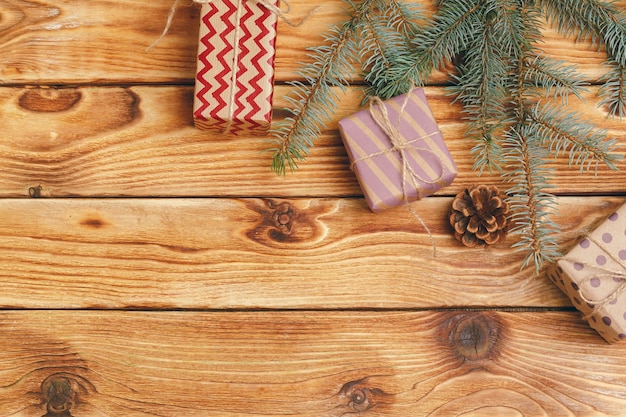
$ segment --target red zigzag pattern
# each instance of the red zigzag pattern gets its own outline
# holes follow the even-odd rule
[[[203,4],[199,46],[194,107],[194,120],[198,128],[223,131],[234,133],[263,132],[267,130],[271,121],[276,30],[277,17],[263,6],[244,0],[222,0],[214,3]],[[233,71],[236,71],[236,83],[232,83]]]

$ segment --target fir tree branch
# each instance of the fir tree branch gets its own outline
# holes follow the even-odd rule
[[[524,123],[510,129],[505,136],[505,157],[509,171],[502,177],[512,185],[507,191],[509,206],[512,212],[510,219],[513,226],[510,231],[510,235],[520,238],[512,247],[526,254],[521,265],[521,269],[533,264],[537,274],[544,262],[551,262],[559,256],[558,246],[553,238],[559,230],[558,226],[549,219],[548,212],[555,204],[553,195],[543,191],[547,188],[546,179],[550,173],[544,162],[547,156],[545,149],[538,144],[535,137],[528,132]]]
[[[618,149],[616,140],[606,138],[606,133],[587,123],[581,122],[581,115],[573,112],[566,112],[563,108],[542,103],[538,103],[528,112],[529,128],[533,135],[540,138],[540,145],[549,149],[555,156],[569,154],[569,166],[578,165],[581,171],[588,170],[593,166],[596,171],[601,162],[612,170],[617,170],[616,163],[622,159],[620,155],[613,153]]]
[[[481,33],[484,22],[483,2],[479,0],[472,0],[461,2],[447,1],[441,2],[438,14],[434,16],[432,24],[421,34],[415,38],[416,51],[415,55],[423,65],[422,70],[429,74],[436,68],[440,67],[446,62],[452,61],[455,56],[466,49],[467,45],[472,44],[474,39]]]
[[[560,98],[563,103],[567,104],[569,94],[573,94],[582,101],[583,99],[582,93],[586,91],[585,87],[587,84],[578,74],[573,66],[568,65],[563,62],[550,59],[544,56],[539,55],[532,61],[528,63],[528,68],[526,72],[526,80],[532,85],[545,91],[545,96],[548,98],[553,91],[553,99]]]
[[[414,85],[423,85],[434,69],[451,60],[464,49],[480,32],[482,21],[480,13],[481,5],[481,0],[473,0],[459,3],[449,1],[441,2],[439,11],[433,18],[432,23],[413,39],[414,52],[405,59],[397,61],[387,79],[391,81],[372,84],[374,94],[383,98],[389,98],[406,92]]]
[[[396,62],[409,52],[408,36],[412,36],[417,30],[416,21],[421,17],[419,8],[402,5],[396,0],[364,0],[358,6],[349,0],[345,1],[352,6],[350,17],[341,27],[332,28],[324,46],[311,49],[313,62],[304,66],[299,73],[306,81],[290,83],[296,88],[286,99],[292,107],[292,116],[288,117],[276,124],[273,130],[275,146],[269,150],[273,152],[272,169],[279,174],[285,174],[288,166],[291,171],[297,170],[297,162],[303,160],[308,154],[313,142],[321,133],[321,129],[330,121],[333,110],[337,107],[339,99],[332,87],[339,87],[343,92],[350,81],[350,74],[356,62],[363,61],[366,81],[370,79],[369,74],[375,73],[379,75],[388,72]]]
[[[388,29],[392,29],[403,37],[407,47],[408,47],[412,40],[421,30],[420,24],[424,22],[423,9],[419,4],[413,3],[406,4],[401,0],[375,0],[371,6],[377,11],[370,16],[382,21],[386,21]],[[387,51],[391,53],[396,51]]]
[[[385,52],[387,63],[384,68],[375,68],[365,61],[363,68],[367,84],[365,101],[370,96],[390,97],[380,88],[387,88],[390,82],[396,81],[398,77],[398,69],[412,60],[413,40],[420,32],[419,22],[423,21],[423,10],[415,4],[407,5],[397,0],[378,0],[377,6],[381,13],[379,20],[386,19],[383,26],[386,30],[374,32],[369,30],[364,36],[376,36],[382,39],[387,39],[381,44],[393,45],[393,48],[388,48]],[[421,85],[421,81],[408,81],[402,92],[408,91],[412,85]]]
[[[391,67],[394,60],[392,56],[387,56],[387,54],[398,53],[400,48],[404,48],[404,38],[396,31],[391,29],[388,23],[388,19],[380,16],[367,16],[364,20],[364,33],[359,44],[359,49],[362,54],[368,53],[362,65],[362,69],[365,75],[365,82],[371,81],[372,76],[379,76],[388,72]]]
[[[469,121],[467,131],[468,135],[478,141],[471,151],[474,156],[474,169],[480,172],[487,168],[491,171],[496,170],[501,172],[501,163],[502,151],[498,141],[494,136],[494,132],[500,130],[506,118],[505,107],[508,97],[502,82],[509,70],[509,55],[499,48],[502,44],[502,37],[496,30],[493,20],[487,20],[483,28],[482,36],[478,36],[464,57],[465,62],[459,69],[461,76],[451,75],[456,84],[448,89],[464,104],[465,119]]]
[[[555,203],[555,197],[544,190],[550,188],[547,179],[551,171],[546,167],[547,151],[541,144],[541,138],[530,129],[528,123],[530,100],[534,95],[528,86],[528,78],[532,71],[530,65],[538,54],[533,44],[527,40],[532,39],[535,33],[539,32],[536,17],[536,9],[530,4],[523,4],[520,10],[522,25],[519,29],[523,39],[516,49],[519,53],[515,67],[509,81],[512,93],[512,101],[515,105],[512,109],[515,121],[504,135],[504,157],[507,164],[507,172],[502,177],[513,185],[507,191],[509,203],[512,211],[511,220],[513,224],[510,234],[520,239],[512,246],[526,255],[521,265],[522,269],[533,263],[537,274],[545,262],[551,262],[559,255],[558,248],[553,237],[559,230],[558,226],[549,219],[548,211]]]
[[[614,61],[610,61],[609,63],[611,69],[600,81],[604,82],[599,91],[599,95],[602,99],[599,104],[601,106],[607,105],[611,116],[618,116],[620,119],[626,116],[626,65],[620,64]]]
[[[539,3],[542,10],[551,23],[553,23],[561,33],[568,37],[575,36],[577,41],[588,40],[593,44],[598,44],[604,42],[603,27],[607,27],[615,26],[618,22],[620,13],[616,6],[611,2],[592,0],[540,0]]]
[[[494,27],[493,32],[499,35],[499,48],[507,55],[513,57],[518,57],[522,55],[522,51],[520,50],[520,46],[525,44],[526,40],[521,36],[521,32],[518,29],[524,25],[523,21],[524,17],[520,12],[519,2],[516,0],[489,0],[491,3],[488,8],[491,12],[486,15],[485,19],[491,21]],[[539,36],[539,33],[532,33],[529,29],[527,36],[532,34],[533,40]]]
[[[287,101],[293,106],[292,115],[276,125],[273,130],[275,147],[268,150],[273,152],[272,170],[279,174],[286,174],[287,165],[294,172],[297,168],[297,162],[303,160],[308,154],[314,140],[321,134],[321,130],[330,119],[339,100],[331,87],[339,87],[343,92],[349,82],[354,63],[358,61],[357,43],[355,34],[358,23],[374,10],[371,4],[376,0],[364,0],[357,8],[351,3],[353,10],[351,17],[340,27],[333,27],[326,39],[326,45],[311,49],[313,62],[305,66],[299,73],[307,83],[296,82],[291,84],[296,88]]]
[[[415,3],[411,3],[407,4],[398,0],[378,0],[377,6],[379,10],[384,10],[389,18],[389,26],[395,28],[404,37],[406,45],[409,46],[410,42],[421,30],[421,24],[424,24],[423,10],[421,6]]]
[[[600,90],[601,104],[609,104],[609,115],[623,117],[626,106],[626,97],[621,93],[624,89],[624,82],[623,73],[626,66],[626,14],[612,2],[593,0],[540,0],[542,8],[550,20],[555,23],[558,29],[568,37],[577,32],[577,40],[590,40],[592,44],[605,45],[610,64],[618,68],[606,74],[604,88]]]

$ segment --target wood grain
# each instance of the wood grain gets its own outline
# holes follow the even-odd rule
[[[268,416],[335,417],[352,415],[405,416],[598,416],[619,415],[626,406],[626,345],[607,345],[573,312],[490,312],[454,311],[432,312],[282,312],[262,313],[25,311],[0,313],[0,329],[5,337],[0,352],[0,414],[9,417],[41,417],[51,402],[59,409],[70,407],[67,416],[82,417]]]
[[[8,85],[39,84],[98,84],[193,83],[196,66],[196,55],[199,14],[197,7],[184,2],[178,8],[168,33],[153,50],[146,50],[161,35],[174,0],[160,0],[156,1],[130,0],[75,2],[56,0],[29,2],[14,0],[1,0],[0,13],[4,18],[0,21],[0,79]],[[343,22],[344,3],[340,0],[325,0],[319,9],[301,27],[291,27],[280,20],[278,31],[276,65],[276,79],[279,83],[299,78],[296,73],[302,62],[309,61],[306,48],[323,44],[323,35],[331,24]],[[545,44],[539,45],[547,54],[561,60],[575,63],[584,77],[591,81],[597,80],[605,71],[602,65],[604,52],[585,43],[576,43],[557,33],[546,24],[544,32]],[[292,0],[290,18],[297,21],[308,14],[314,6],[306,0]],[[431,83],[446,82],[446,73],[440,71],[432,75]],[[423,5],[427,15],[434,11],[433,1],[413,1]],[[354,77],[358,82],[360,69],[355,68]]]
[[[297,172],[280,178],[270,171],[270,137],[226,137],[195,129],[191,119],[192,91],[190,87],[161,86],[52,88],[0,88],[0,109],[3,119],[3,134],[0,144],[0,197],[27,197],[29,188],[42,185],[42,196],[227,196],[311,197],[330,196],[360,196],[361,191],[348,163],[344,147],[336,129],[338,120],[360,109],[361,89],[349,88],[329,125]],[[452,195],[477,182],[502,184],[499,176],[484,174],[480,176],[474,171],[471,150],[475,143],[466,136],[460,105],[450,103],[452,99],[442,87],[428,87],[427,96],[438,123],[459,170],[459,174],[452,186],[440,190],[439,195]],[[596,176],[592,173],[581,174],[577,167],[569,168],[567,159],[561,156],[553,162],[555,193],[626,193],[626,170],[614,172],[601,165]],[[591,89],[584,103],[572,98],[568,110],[580,113],[621,141],[626,135],[626,122],[608,118],[605,110],[597,107],[596,89]],[[278,87],[276,91],[275,120],[285,117],[285,97],[290,87]],[[624,155],[623,145],[619,153]]]
[[[543,276],[533,279],[534,269],[520,271],[521,255],[510,248],[513,237],[486,250],[467,249],[454,239],[446,217],[451,199],[432,197],[415,204],[415,208],[431,230],[436,249],[434,254],[429,236],[410,212],[402,207],[373,215],[361,199],[236,199],[58,200],[54,199],[0,200],[0,306],[7,308],[425,308],[464,306],[529,306],[570,307],[564,295]],[[559,212],[554,218],[564,230],[558,241],[566,251],[577,238],[625,201],[621,198],[596,198],[559,198]]]
[[[519,270],[521,257],[510,248],[513,238],[484,250],[468,249],[455,242],[445,216],[453,195],[470,184],[491,183],[506,187],[497,175],[476,175],[459,104],[453,104],[443,85],[449,82],[445,68],[433,74],[426,94],[460,171],[455,183],[414,206],[433,233],[436,257],[428,234],[404,207],[373,215],[366,207],[337,131],[337,121],[360,108],[359,70],[333,119],[298,172],[279,178],[269,170],[268,138],[217,136],[192,128],[191,111],[199,15],[197,6],[181,1],[169,32],[150,52],[145,49],[162,33],[173,0],[0,1],[0,417],[171,417],[297,416],[301,417],[390,416],[619,416],[626,408],[626,344],[607,345],[581,318],[565,296],[546,277]],[[626,200],[626,174],[601,168],[596,177],[581,174],[562,157],[553,160],[555,193],[559,194],[553,218],[563,229],[557,243],[564,250]],[[320,44],[327,27],[342,20],[343,0],[329,0],[299,28],[280,22],[276,61],[275,122],[288,115],[286,97],[309,48]],[[595,84],[603,73],[604,52],[563,37],[545,25],[545,54],[576,64],[586,80]],[[597,85],[590,88],[584,104],[572,99],[568,106],[608,130],[623,145],[626,123],[608,118],[606,109],[598,108]],[[299,20],[315,5],[304,0],[291,0],[291,19]],[[416,1],[432,14],[434,1]]]

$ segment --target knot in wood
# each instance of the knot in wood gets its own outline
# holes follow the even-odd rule
[[[371,409],[375,406],[387,402],[385,399],[390,396],[380,389],[367,386],[367,378],[362,379],[348,382],[341,389],[340,393],[345,399],[347,407],[351,412],[357,412],[359,413],[367,411]]]
[[[30,187],[28,190],[29,196],[32,198],[41,198],[42,196],[41,192],[42,194],[43,187],[40,185],[39,185],[35,187]]]
[[[74,107],[82,99],[82,95],[80,91],[76,89],[62,89],[44,87],[35,89],[28,89],[18,98],[19,106],[27,110],[34,112],[59,112],[66,111]]]
[[[355,391],[351,393],[350,400],[348,406],[356,411],[365,411],[371,407],[371,403],[370,399],[368,395],[370,389],[364,388]]]
[[[245,201],[248,207],[260,215],[260,221],[252,228],[246,230],[246,236],[252,240],[274,248],[279,247],[285,249],[290,249],[297,246],[306,247],[320,244],[325,234],[325,229],[317,219],[321,215],[327,212],[328,206],[324,205],[307,206],[306,210],[289,201],[270,199],[251,199]]]
[[[450,342],[453,349],[462,357],[466,360],[475,361],[492,357],[499,335],[499,323],[494,319],[478,313],[473,314],[457,316],[454,324],[450,332]]]
[[[286,234],[290,234],[292,230],[294,220],[297,215],[296,209],[289,203],[284,202],[277,205],[274,209],[272,216],[274,222],[274,226],[282,233]]]
[[[42,394],[46,404],[47,414],[43,417],[71,417],[70,411],[75,395],[71,382],[68,378],[60,376],[51,376],[44,381],[42,385]]]

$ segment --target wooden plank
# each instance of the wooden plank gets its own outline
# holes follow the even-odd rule
[[[196,54],[199,14],[197,6],[183,3],[178,8],[167,36],[149,53],[146,49],[162,34],[173,0],[150,1],[132,0],[69,2],[57,0],[36,3],[1,0],[0,13],[3,17],[0,27],[0,78],[6,84],[20,84],[133,83],[193,83],[196,65]],[[298,78],[295,72],[308,60],[306,48],[323,44],[323,36],[330,24],[342,22],[345,4],[340,0],[327,0],[302,26],[294,28],[280,21],[278,31],[276,65],[276,81],[281,82]],[[596,80],[606,71],[602,67],[604,53],[585,44],[575,44],[546,26],[544,52],[556,58],[577,64],[582,74],[589,80]],[[313,6],[307,0],[292,0],[290,18],[297,21],[308,13]],[[434,73],[431,82],[440,83],[447,79],[445,71]],[[433,1],[414,1],[423,4],[428,14],[433,11]],[[358,68],[353,75],[358,79]],[[138,10],[142,18],[137,19]]]
[[[0,197],[28,197],[28,189],[40,185],[44,196],[263,196],[299,197],[316,196],[352,196],[361,194],[356,178],[350,170],[345,150],[336,129],[338,120],[360,109],[360,88],[350,88],[324,134],[320,137],[307,160],[301,163],[297,173],[278,178],[270,169],[269,137],[226,137],[193,129],[191,117],[192,90],[188,87],[135,87],[32,88],[0,88],[0,95],[3,135],[0,139]],[[480,175],[472,170],[473,158],[470,151],[475,143],[465,136],[465,126],[461,119],[461,108],[441,87],[428,87],[427,94],[433,111],[459,169],[459,174],[452,186],[442,189],[438,195],[453,195],[469,185],[479,182],[502,184],[498,175]],[[577,168],[567,168],[567,158],[555,159],[554,193],[626,193],[626,170],[613,172],[601,166],[596,177],[592,174],[581,175]],[[626,123],[606,117],[606,111],[597,107],[598,100],[593,89],[584,103],[571,99],[568,110],[579,112],[620,140],[626,136]],[[275,120],[284,117],[284,96],[290,92],[289,87],[278,87]]]
[[[431,308],[463,306],[519,306],[562,307],[571,305],[564,295],[544,277],[533,278],[534,268],[520,271],[521,257],[510,248],[513,237],[485,250],[466,248],[455,240],[447,219],[451,198],[432,197],[413,206],[432,231],[436,254],[428,234],[408,210],[402,207],[373,215],[361,199],[147,199],[81,200],[66,199],[0,200],[0,307],[13,308]],[[557,238],[565,251],[574,241],[624,202],[624,197],[570,198],[559,198],[559,213],[553,217],[564,230]]]
[[[0,54],[3,58],[0,68],[0,78],[6,83],[53,83],[168,82],[188,82],[194,78],[199,16],[197,7],[180,7],[168,36],[151,53],[146,50],[159,36],[163,29],[172,3],[168,0],[145,2],[138,0],[71,2],[57,0],[35,3],[2,0],[0,4],[0,14],[4,17],[0,29]]]
[[[626,406],[626,344],[607,345],[573,312],[497,312],[493,311],[395,312],[271,312],[256,313],[148,312],[0,311],[0,329],[3,335],[0,352],[0,414],[9,417],[41,417],[50,403],[60,409],[70,406],[66,417],[147,416],[229,417],[236,416],[266,416],[335,417],[356,414],[395,416],[468,416],[559,415],[596,416],[619,415]]]

